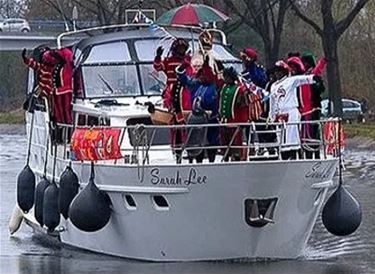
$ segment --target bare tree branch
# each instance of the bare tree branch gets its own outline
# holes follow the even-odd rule
[[[336,25],[337,35],[340,37],[350,25],[353,21],[362,8],[364,7],[369,0],[359,0],[355,6],[345,18],[339,21]]]
[[[321,27],[315,22],[311,19],[307,17],[307,16],[303,14],[294,2],[293,0],[290,0],[291,5],[292,9],[296,14],[299,18],[309,25],[321,36],[323,35],[323,31]]]
[[[275,14],[274,14],[272,5],[270,0],[267,0],[268,8],[270,11],[271,15],[271,19],[273,30],[275,31],[277,26],[276,25],[275,18]]]
[[[234,22],[229,24],[229,22],[225,27],[225,32],[229,33],[234,31],[240,27],[243,23],[243,20],[241,19],[239,19],[235,21]]]

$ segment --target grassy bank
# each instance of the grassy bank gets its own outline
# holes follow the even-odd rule
[[[357,136],[371,138],[375,140],[375,124],[374,122],[372,123],[358,123],[348,124],[344,124],[344,129],[345,133],[348,138],[352,138]]]
[[[15,110],[17,111],[4,112],[0,112],[0,124],[23,124],[24,122],[24,111],[22,110]]]

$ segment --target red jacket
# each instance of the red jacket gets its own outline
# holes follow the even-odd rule
[[[153,66],[156,71],[162,71],[166,74],[167,78],[166,86],[162,96],[163,98],[164,106],[171,110],[174,106],[174,100],[178,100],[181,111],[186,110],[191,110],[191,103],[190,92],[184,87],[179,88],[177,96],[174,94],[172,94],[174,89],[174,85],[177,84],[177,79],[175,71],[178,66],[185,62],[190,63],[190,56],[186,56],[182,59],[174,56],[167,57],[163,61],[160,56],[156,56],[154,60]],[[193,69],[189,66],[186,70],[187,75],[193,75]]]
[[[302,116],[306,115],[310,113],[312,109],[311,87],[310,85],[309,85],[303,85],[297,88],[297,89],[299,101],[299,110]]]
[[[73,73],[73,56],[72,51],[66,48],[65,48],[55,51],[64,59],[64,63],[62,67],[54,72],[54,73],[58,73],[58,77],[53,77],[54,79],[54,84],[56,95],[60,95],[73,92],[73,85],[72,81]]]
[[[325,58],[320,58],[322,59],[319,59],[315,67],[310,70],[312,71],[309,71],[305,74],[309,74],[320,75],[318,76],[322,75],[323,72],[325,68],[327,62]]]
[[[313,102],[311,85],[303,85],[298,88],[298,95],[300,106],[299,105],[299,110],[302,116],[310,114],[313,109]],[[317,63],[315,67],[306,72],[306,74],[308,74],[321,75],[323,72],[325,68],[326,64],[326,60],[322,57]]]
[[[42,91],[44,95],[44,96],[48,96],[52,94],[53,88],[52,74],[53,70],[54,67],[50,65],[42,63],[40,63],[36,61],[32,58],[27,58],[23,61],[27,66],[34,70],[38,73],[37,76],[38,84]]]

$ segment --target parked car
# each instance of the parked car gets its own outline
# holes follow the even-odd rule
[[[342,99],[343,113],[342,119],[345,121],[351,122],[355,121],[362,122],[364,121],[364,114],[362,110],[361,104],[357,101],[349,99]],[[328,99],[322,100],[321,105],[322,103],[322,115],[325,117],[329,116],[328,115],[328,100],[326,100]]]
[[[29,23],[24,19],[18,18],[10,18],[8,19],[4,19],[0,24],[0,32],[17,31],[24,32],[24,33],[32,31],[31,30]]]

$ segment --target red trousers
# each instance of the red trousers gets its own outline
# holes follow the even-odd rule
[[[72,105],[71,107],[72,99],[72,93],[67,93],[63,94],[57,95],[55,93],[54,98],[54,109],[53,107],[55,122],[59,123],[68,124],[73,124],[72,111]]]

